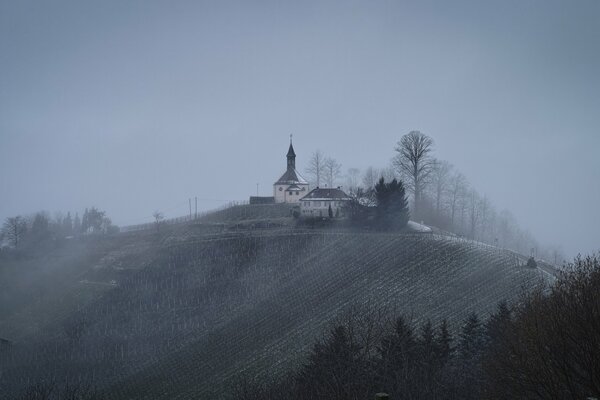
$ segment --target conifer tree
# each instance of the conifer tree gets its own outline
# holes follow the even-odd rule
[[[489,344],[497,343],[500,339],[505,333],[509,326],[511,322],[512,315],[510,310],[506,301],[503,301],[498,304],[496,312],[490,316],[486,323],[484,328],[485,332],[486,340]]]
[[[384,229],[402,229],[407,225],[409,217],[408,203],[404,186],[402,182],[394,179],[390,182],[386,183],[382,176],[375,186],[376,208],[376,220],[379,226]]]
[[[79,216],[77,212],[76,214],[73,223],[73,231],[77,236],[80,232],[81,234],[82,226],[81,221]]]
[[[308,362],[299,372],[296,380],[304,392],[316,398],[345,399],[350,397],[358,380],[359,371],[361,366],[358,359],[359,346],[352,342],[347,328],[341,325],[333,328],[327,338],[322,342],[315,344]]]
[[[66,217],[63,219],[62,224],[62,229],[64,234],[68,236],[72,234],[73,230],[73,223],[70,212],[68,212]]]
[[[393,333],[382,338],[381,343],[378,349],[379,357],[378,368],[379,384],[383,390],[393,393],[404,393],[408,399],[410,392],[414,395],[416,390],[413,378],[416,372],[417,346],[417,342],[414,336],[413,330],[402,316],[396,319]]]
[[[484,332],[483,327],[476,313],[472,312],[467,317],[461,329],[459,336],[458,350],[459,360],[459,375],[457,376],[460,380],[458,384],[459,392],[466,399],[477,399],[481,398],[480,393],[482,384],[481,367],[481,361],[484,348]]]
[[[435,339],[436,341],[436,354],[439,361],[441,365],[445,365],[449,361],[452,356],[454,349],[452,345],[453,338],[448,328],[447,320],[445,318],[440,325],[438,329],[438,333]]]
[[[81,222],[81,233],[85,233],[88,231],[89,227],[89,221],[88,210],[87,207],[84,211]]]
[[[460,357],[466,360],[470,360],[480,354],[483,344],[483,327],[476,313],[472,312],[467,317],[462,327],[459,337],[458,349]]]

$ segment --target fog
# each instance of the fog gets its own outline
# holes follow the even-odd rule
[[[449,161],[465,174],[477,191],[488,196],[499,209],[506,208],[542,243],[561,245],[567,256],[598,250],[600,233],[600,159],[597,155],[600,142],[600,3],[595,1],[563,2],[556,1],[448,2],[171,2],[132,1],[68,2],[3,1],[0,5],[0,218],[42,210],[80,212],[92,204],[104,210],[118,226],[152,221],[155,209],[170,217],[187,214],[188,198],[199,197],[199,209],[209,209],[256,194],[272,195],[272,184],[284,170],[289,135],[293,133],[299,171],[304,169],[311,153],[319,149],[341,162],[344,169],[388,166],[400,136],[417,129],[435,139],[435,156]]]

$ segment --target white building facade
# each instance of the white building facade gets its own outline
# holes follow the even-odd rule
[[[303,217],[329,217],[329,209],[331,208],[331,213],[334,217],[343,215],[344,211],[344,205],[352,199],[339,188],[316,188],[300,199],[300,212]]]

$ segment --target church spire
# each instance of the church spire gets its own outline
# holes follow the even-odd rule
[[[290,144],[289,149],[287,155],[287,166],[288,170],[291,169],[295,169],[295,161],[296,155],[293,147],[292,140],[292,134],[290,134]]]

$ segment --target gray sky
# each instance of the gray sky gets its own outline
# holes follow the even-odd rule
[[[438,1],[291,2],[107,1],[0,1],[0,218],[40,210],[74,212],[93,205],[105,210],[117,225],[150,221],[153,210],[163,210],[168,218],[186,213],[188,197],[199,196],[201,209],[212,208],[228,200],[246,199],[260,182],[261,195],[271,194],[271,185],[284,170],[289,133],[294,133],[298,167],[303,171],[310,153],[318,148],[350,167],[385,166],[393,155],[393,147],[404,133],[417,129],[435,138],[437,157],[449,160],[465,173],[478,192],[488,195],[498,207],[509,209],[541,242],[561,244],[569,256],[600,249],[600,1]]]

